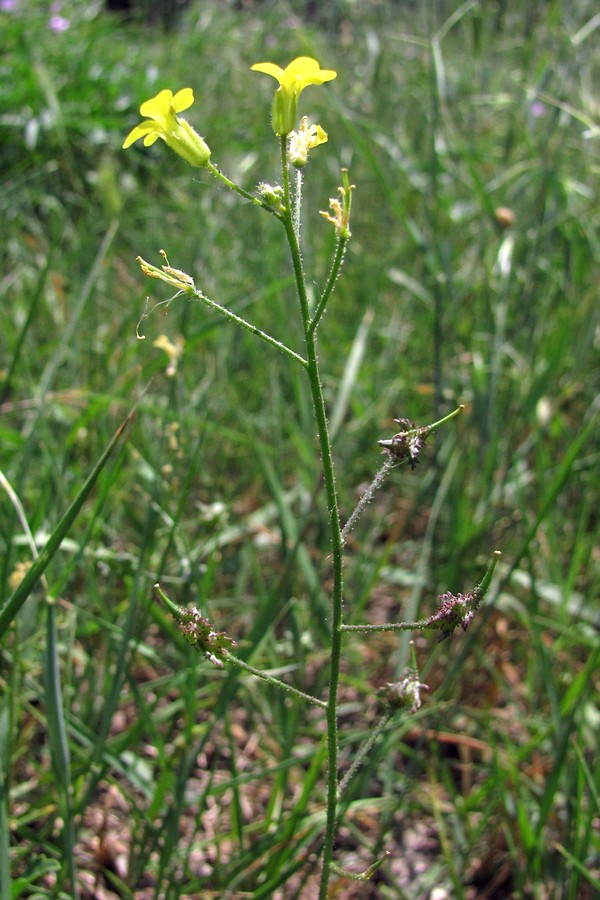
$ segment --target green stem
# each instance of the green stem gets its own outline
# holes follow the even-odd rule
[[[335,254],[327,282],[309,326],[309,332],[314,332],[323,314],[340,272],[348,239],[341,236],[338,240]]]
[[[290,217],[291,215],[291,200],[290,193],[289,174],[287,156],[287,136],[280,136],[280,143],[281,163],[284,194],[284,202],[285,210]]]
[[[292,214],[294,226],[298,241],[300,240],[300,226],[302,197],[302,170],[298,169],[296,172],[296,179]]]
[[[263,671],[252,666],[230,653],[227,653],[226,659],[229,662],[252,675],[265,681],[275,687],[284,691],[295,695],[304,701],[322,708],[326,708],[327,704],[323,701],[311,695],[307,694],[272,676]]]
[[[287,346],[236,314],[207,297],[200,292],[194,289],[185,291],[191,296],[200,301],[211,309],[220,313],[244,329],[260,338],[264,341],[287,355],[296,362],[300,363],[303,367],[307,367],[307,360]]]
[[[327,501],[332,549],[333,580],[329,691],[327,706],[327,749],[328,765],[327,810],[319,900],[326,900],[329,877],[332,862],[337,816],[338,725],[337,720],[337,693],[339,680],[342,637],[342,555],[343,543],[340,525],[332,455],[326,412],[319,371],[315,332],[311,325],[308,300],[298,238],[292,216],[287,159],[287,140],[282,136],[281,145],[285,211],[283,222],[291,254],[306,342],[307,372],[317,426],[325,489]]]
[[[277,217],[281,217],[281,212],[268,203],[262,200],[245,190],[225,176],[216,166],[209,161],[206,167],[212,175],[230,189],[236,192],[244,198],[255,205],[265,209]]]
[[[366,506],[370,503],[378,489],[379,489],[396,463],[392,456],[388,456],[368,488],[361,496],[357,505],[344,526],[342,530],[342,538],[344,539],[352,529]]]
[[[357,752],[354,756],[352,764],[339,784],[338,791],[338,796],[341,798],[350,783],[361,766],[363,765],[366,758],[375,745],[379,737],[385,729],[392,716],[389,712],[381,717],[381,718],[367,739],[362,744]]]
[[[356,632],[371,633],[380,632],[403,631],[434,629],[440,626],[436,624],[433,624],[427,620],[420,620],[411,622],[387,623],[380,625],[369,624],[359,625],[342,625],[342,632]]]

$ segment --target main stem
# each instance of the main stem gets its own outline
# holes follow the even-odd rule
[[[337,810],[338,733],[337,720],[337,693],[339,680],[342,634],[342,605],[343,601],[342,562],[343,543],[340,525],[332,455],[327,418],[319,371],[315,330],[311,328],[310,314],[299,244],[299,237],[292,215],[287,158],[287,140],[281,137],[282,166],[286,212],[283,219],[292,259],[305,336],[306,348],[307,372],[317,426],[328,512],[332,552],[333,578],[332,609],[332,629],[330,661],[329,693],[326,712],[327,724],[327,749],[328,765],[327,812],[319,900],[326,900],[336,830]]]

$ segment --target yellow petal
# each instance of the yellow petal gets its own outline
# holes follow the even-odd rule
[[[285,74],[284,70],[278,66],[272,63],[267,62],[265,63],[259,63],[251,66],[251,70],[270,75],[276,79],[281,84]]]
[[[126,149],[131,146],[134,142],[150,133],[156,132],[156,125],[152,122],[146,121],[148,122],[142,122],[133,129],[126,138],[123,144],[123,148]]]
[[[194,102],[194,96],[192,88],[185,88],[178,91],[174,96],[172,100],[172,105],[175,112],[178,113],[188,109]]]
[[[320,125],[316,124],[310,126],[309,132],[308,145],[309,149],[312,149],[328,141],[328,135]]]
[[[143,103],[140,107],[140,113],[144,116],[162,122],[166,121],[173,113],[172,105],[173,101],[173,93],[166,88],[153,98]]]
[[[285,85],[291,87],[295,85],[299,85],[301,89],[310,84],[322,84],[327,81],[333,80],[337,74],[334,70],[322,70],[318,62],[314,59],[310,57],[298,57],[291,62],[286,68],[285,73]]]
[[[260,63],[253,65],[250,69],[273,76],[285,90],[291,90],[299,92],[306,86],[312,84],[322,84],[335,78],[337,74],[334,70],[322,70],[318,62],[310,57],[297,57],[284,70],[272,63]]]

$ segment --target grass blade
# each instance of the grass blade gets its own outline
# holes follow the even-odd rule
[[[105,466],[131,420],[140,401],[134,407],[119,427],[84,483],[81,489],[58,523],[39,555],[21,582],[15,589],[0,612],[0,639],[4,636],[10,625],[41,576],[44,572],[76,518]]]

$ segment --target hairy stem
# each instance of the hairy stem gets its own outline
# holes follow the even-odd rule
[[[328,704],[313,696],[299,690],[262,670],[256,668],[230,653],[227,653],[227,659],[230,663],[254,676],[263,680],[275,687],[289,693],[293,694],[308,703],[318,706],[325,709]]]
[[[344,257],[346,246],[348,239],[344,237],[340,237],[337,243],[336,250],[326,285],[323,291],[317,307],[309,326],[309,330],[312,334],[315,331],[324,312],[340,272]]]
[[[258,337],[262,340],[284,353],[296,362],[300,363],[302,366],[307,367],[307,362],[304,358],[287,346],[248,321],[237,315],[230,310],[196,290],[186,292],[204,304],[209,308],[220,313],[242,328]]]
[[[253,204],[264,209],[279,218],[281,213],[274,207],[250,193],[224,175],[216,166],[209,161],[206,167],[211,174],[218,180],[222,182],[225,186],[234,191]]]
[[[357,505],[342,530],[342,538],[344,539],[353,528],[364,509],[384,482],[387,476],[391,470],[396,464],[392,456],[388,456],[370,485],[361,496]]]
[[[340,667],[342,632],[342,554],[343,544],[340,525],[330,438],[318,364],[315,329],[311,327],[308,299],[297,231],[293,220],[287,164],[286,138],[282,136],[281,145],[285,211],[283,222],[291,254],[306,343],[307,372],[317,428],[329,518],[329,526],[332,549],[333,585],[332,600],[332,632],[330,654],[329,694],[327,704],[327,748],[328,766],[327,811],[319,900],[325,900],[331,867],[336,826],[337,812],[338,727],[337,718],[337,695]]]

